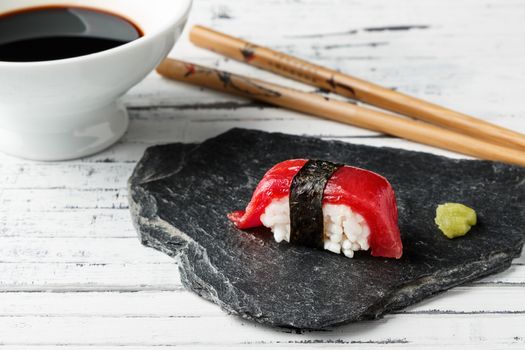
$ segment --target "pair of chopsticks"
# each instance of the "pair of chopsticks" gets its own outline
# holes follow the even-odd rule
[[[319,94],[304,92],[268,82],[168,58],[157,67],[158,73],[165,77],[241,96],[298,111],[308,114],[349,124],[413,141],[489,160],[498,161],[525,166],[525,135],[504,128],[481,120],[377,85],[300,59],[292,56],[244,41],[202,26],[194,26],[190,33],[190,40],[197,46],[208,49],[228,57],[361,102],[419,120],[415,120],[337,100],[327,98]]]

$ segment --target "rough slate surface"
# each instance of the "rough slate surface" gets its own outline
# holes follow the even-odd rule
[[[199,295],[217,304],[227,312],[265,324],[306,329],[320,329],[359,320],[377,318],[387,312],[400,309],[449,288],[508,268],[512,259],[519,256],[525,237],[525,169],[491,162],[459,160],[390,148],[378,148],[279,134],[239,129],[234,129],[201,144],[172,144],[149,148],[137,166],[129,182],[131,211],[142,243],[179,258],[182,283]],[[291,158],[317,158],[359,166],[382,174],[390,180],[397,194],[400,226],[405,253],[400,260],[373,258],[366,252],[361,252],[353,259],[323,251],[274,242],[270,233],[262,228],[247,233],[237,229],[225,218],[228,212],[244,208],[260,178],[273,164]],[[479,222],[467,236],[452,240],[443,236],[433,224],[436,204],[455,201],[476,208]]]

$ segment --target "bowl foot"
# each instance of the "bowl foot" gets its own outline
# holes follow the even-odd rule
[[[127,129],[129,121],[127,111],[119,99],[102,107],[61,117],[60,119],[70,121],[57,125],[54,131],[47,131],[33,130],[29,131],[13,130],[0,127],[0,151],[12,155],[28,159],[44,161],[53,161],[74,159],[94,154],[103,150],[115,143],[123,136]],[[68,128],[62,130],[59,125],[70,124]]]

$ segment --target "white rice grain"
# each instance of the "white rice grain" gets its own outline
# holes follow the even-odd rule
[[[337,254],[343,254],[349,258],[353,257],[355,251],[369,249],[368,241],[370,230],[366,220],[359,214],[353,212],[351,208],[345,205],[324,204],[323,206],[324,226],[324,249],[331,251]],[[260,218],[263,225],[271,229],[277,242],[285,241],[290,242],[290,236],[289,203],[288,196],[272,201]]]

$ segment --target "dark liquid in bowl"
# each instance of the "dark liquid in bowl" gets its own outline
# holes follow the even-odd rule
[[[48,61],[69,58],[91,54],[114,48],[130,42],[139,38],[143,35],[142,31],[130,21],[120,16],[99,10],[71,6],[61,7],[37,7],[4,14],[0,14],[0,61],[23,62]]]

